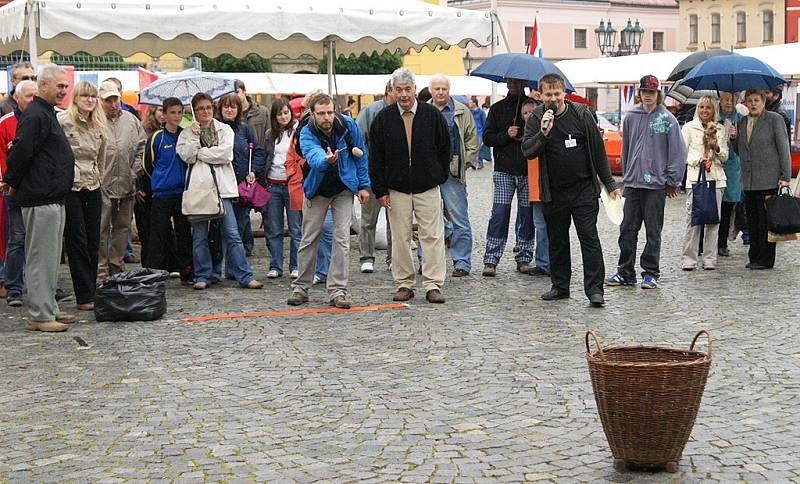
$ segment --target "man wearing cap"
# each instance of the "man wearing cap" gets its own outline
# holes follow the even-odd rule
[[[621,154],[625,202],[623,219],[618,240],[620,251],[617,273],[607,278],[605,284],[609,286],[632,286],[636,284],[635,261],[638,233],[644,221],[647,242],[640,258],[642,273],[641,289],[656,289],[660,272],[659,267],[662,230],[666,197],[675,197],[682,181],[687,151],[677,119],[663,105],[663,92],[659,81],[654,75],[645,75],[640,81],[637,92],[642,102],[628,111],[623,121],[623,140]]]
[[[98,274],[98,280],[102,281],[109,275],[125,270],[123,258],[131,223],[135,190],[135,181],[141,168],[141,161],[146,140],[146,134],[140,122],[130,113],[121,108],[119,91],[113,82],[107,81],[100,84],[99,93],[107,120],[107,132],[106,161],[101,174],[102,206],[100,231],[101,235]]]

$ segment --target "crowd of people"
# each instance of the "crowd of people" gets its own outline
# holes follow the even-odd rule
[[[58,310],[58,274],[63,240],[78,310],[93,310],[96,286],[108,276],[124,271],[133,218],[141,245],[142,266],[168,271],[199,292],[227,278],[246,289],[263,288],[246,257],[253,251],[252,207],[242,202],[239,187],[260,184],[272,197],[261,210],[270,258],[266,278],[281,278],[287,268],[292,279],[288,305],[306,305],[312,285],[324,282],[331,307],[349,308],[350,231],[355,199],[362,205],[359,236],[360,271],[375,272],[376,230],[381,209],[386,209],[387,263],[396,284],[393,301],[413,299],[418,274],[428,303],[444,303],[448,245],[455,278],[472,273],[473,234],[469,214],[467,175],[493,157],[493,201],[483,254],[482,277],[494,277],[507,244],[514,197],[517,205],[515,262],[520,273],[551,278],[551,288],[540,297],[547,302],[569,297],[571,273],[570,228],[574,222],[583,260],[584,292],[593,308],[605,305],[604,286],[639,285],[635,270],[638,233],[644,223],[646,243],[640,259],[643,290],[659,286],[661,237],[666,197],[676,197],[684,182],[687,192],[687,224],[681,264],[684,270],[715,269],[718,256],[727,256],[728,232],[737,213],[745,212],[750,243],[748,269],[769,269],[775,265],[775,244],[768,239],[764,200],[790,181],[788,134],[781,115],[765,109],[766,93],[752,88],[743,94],[747,115],[737,113],[735,93],[699,99],[693,119],[683,125],[663,106],[663,90],[656,76],[643,76],[636,90],[641,102],[623,118],[622,168],[624,192],[614,182],[595,115],[587,106],[566,100],[566,81],[555,73],[539,78],[536,99],[524,91],[527,81],[507,78],[508,96],[484,111],[473,96],[465,105],[452,96],[446,75],[432,76],[426,94],[419,94],[414,74],[402,67],[391,75],[383,98],[365,107],[354,119],[338,112],[333,98],[316,90],[305,97],[303,117],[296,122],[286,99],[276,99],[269,111],[247,95],[244,84],[237,81],[237,92],[215,100],[203,92],[191,98],[190,119],[181,100],[172,97],[145,112],[142,120],[122,102],[119,82],[109,78],[97,86],[85,80],[74,85],[67,109],[56,113],[68,90],[67,72],[52,63],[41,67],[36,77],[29,63],[11,69],[13,91],[0,107],[7,112],[0,121],[2,183],[9,230],[3,269],[5,297],[9,306],[21,306],[23,285],[27,290],[28,330],[65,331],[76,316]],[[597,224],[600,192],[626,200],[619,238],[619,262],[615,274],[606,276]],[[715,181],[719,224],[692,224],[692,189],[699,180]],[[284,260],[284,226],[289,232],[288,268]],[[211,201],[212,214],[198,214]]]

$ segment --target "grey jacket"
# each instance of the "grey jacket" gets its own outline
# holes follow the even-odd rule
[[[687,152],[679,124],[673,115],[662,106],[657,106],[648,114],[641,105],[637,105],[626,113],[623,123],[621,162],[623,177],[624,187],[651,189],[659,190],[668,187],[678,188],[681,184]]]
[[[146,134],[139,120],[132,114],[123,110],[116,119],[108,119],[107,124],[105,154],[106,152],[105,163],[102,167],[102,172],[101,188],[104,195],[111,199],[121,199],[134,196],[136,179],[142,166],[141,162],[146,141]]]
[[[746,130],[749,116],[743,117],[737,124],[737,140],[734,146],[741,159],[741,174],[742,190],[749,191],[777,189],[778,180],[790,181],[791,177],[789,143],[783,118],[779,114],[765,110],[753,128],[749,142],[747,141]]]
[[[369,150],[369,131],[373,121],[380,111],[387,106],[385,99],[382,99],[371,103],[358,113],[356,120],[356,124],[363,135],[368,152]]]
[[[251,97],[247,95],[247,100],[250,108],[244,113],[244,121],[250,126],[254,133],[259,144],[263,147],[266,139],[266,131],[269,125],[269,113],[266,107],[258,103]]]

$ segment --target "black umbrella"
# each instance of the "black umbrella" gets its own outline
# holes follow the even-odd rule
[[[666,81],[677,81],[681,79],[693,68],[702,62],[713,57],[733,54],[730,51],[718,48],[709,50],[699,51],[692,54],[683,59],[672,71]]]

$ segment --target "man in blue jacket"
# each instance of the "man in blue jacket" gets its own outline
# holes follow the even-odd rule
[[[164,100],[162,107],[166,120],[163,128],[158,130],[151,135],[146,144],[142,164],[145,173],[150,177],[152,190],[152,201],[150,223],[150,245],[144,265],[151,268],[167,270],[171,272],[180,272],[182,282],[187,284],[193,280],[192,265],[192,242],[189,223],[182,211],[182,196],[186,171],[186,165],[176,151],[176,143],[181,131],[180,123],[183,115],[183,105],[179,99],[172,97]],[[172,251],[167,249],[172,246],[176,248],[174,261],[170,256]]]
[[[623,141],[621,155],[625,201],[624,216],[620,229],[619,241],[620,253],[617,273],[606,279],[606,286],[632,286],[636,284],[635,263],[638,233],[644,221],[646,236],[646,243],[640,259],[642,271],[641,289],[655,289],[660,273],[659,269],[661,238],[666,197],[675,197],[682,181],[687,152],[678,121],[662,104],[663,96],[659,80],[653,74],[641,78],[638,93],[642,102],[627,113],[623,121]]]
[[[331,96],[321,94],[312,100],[310,106],[311,118],[306,126],[300,131],[300,147],[307,165],[304,169],[303,190],[304,194],[302,236],[298,251],[298,276],[292,283],[292,293],[286,302],[290,305],[300,305],[308,302],[308,291],[312,284],[315,270],[318,244],[328,206],[332,206],[333,220],[333,245],[327,281],[330,304],[338,308],[350,308],[347,293],[349,270],[349,247],[353,200],[354,193],[363,205],[369,198],[370,181],[363,137],[356,124],[351,118],[337,115]]]

